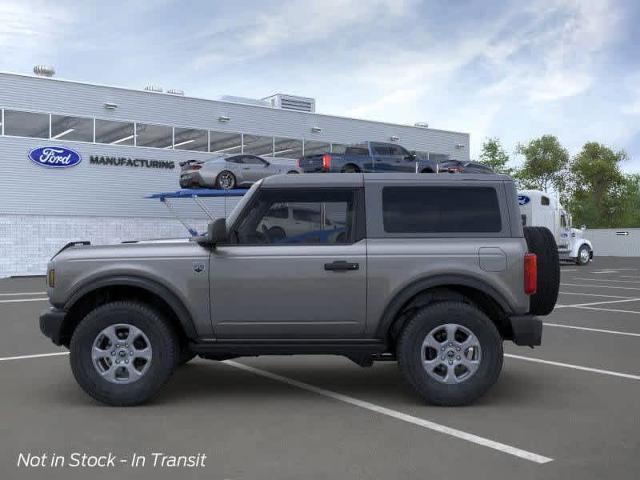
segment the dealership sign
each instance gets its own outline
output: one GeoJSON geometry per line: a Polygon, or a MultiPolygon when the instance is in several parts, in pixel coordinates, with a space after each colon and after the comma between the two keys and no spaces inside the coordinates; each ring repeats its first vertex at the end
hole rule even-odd
{"type": "Polygon", "coordinates": [[[63,147],[38,147],[30,151],[28,155],[29,159],[41,166],[52,168],[65,168],[72,167],[80,163],[82,159],[81,155],[73,150],[63,147]]]}

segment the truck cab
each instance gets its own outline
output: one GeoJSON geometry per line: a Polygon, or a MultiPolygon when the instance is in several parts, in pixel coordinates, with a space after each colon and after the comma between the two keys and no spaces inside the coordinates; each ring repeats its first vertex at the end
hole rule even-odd
{"type": "Polygon", "coordinates": [[[558,199],[545,192],[536,190],[524,190],[517,193],[523,226],[539,226],[548,228],[554,235],[558,248],[560,259],[572,261],[579,265],[584,265],[593,260],[593,247],[590,241],[583,237],[586,227],[578,229],[572,227],[572,217],[561,205],[558,199]]]}

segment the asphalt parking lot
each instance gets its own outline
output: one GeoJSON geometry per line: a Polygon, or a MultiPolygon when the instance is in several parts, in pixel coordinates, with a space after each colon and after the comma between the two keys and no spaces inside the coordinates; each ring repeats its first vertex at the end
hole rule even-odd
{"type": "Polygon", "coordinates": [[[394,363],[379,363],[366,370],[338,357],[260,357],[224,363],[198,360],[180,368],[151,405],[133,408],[106,408],[86,396],[74,382],[66,355],[40,334],[36,318],[47,305],[43,278],[0,279],[0,318],[3,329],[0,340],[0,478],[115,478],[300,479],[527,478],[636,479],[640,467],[640,258],[608,258],[598,258],[588,267],[562,266],[561,295],[555,313],[545,318],[543,346],[534,350],[505,344],[505,366],[498,384],[478,404],[460,409],[426,406],[405,386],[394,363]],[[122,458],[159,452],[188,455],[207,454],[205,467],[182,469],[122,466],[111,468],[28,468],[16,466],[19,454],[28,452],[112,454],[122,458]]]}

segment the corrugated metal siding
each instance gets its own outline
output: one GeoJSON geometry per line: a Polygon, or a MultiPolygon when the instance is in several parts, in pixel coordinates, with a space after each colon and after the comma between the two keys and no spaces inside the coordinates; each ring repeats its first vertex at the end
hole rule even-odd
{"type": "Polygon", "coordinates": [[[392,135],[399,136],[399,143],[407,148],[447,154],[456,159],[469,160],[469,134],[414,127],[278,109],[148,92],[93,85],[42,78],[0,73],[0,106],[8,108],[27,109],[82,116],[93,116],[117,120],[127,120],[228,131],[346,143],[358,142],[364,140],[388,141],[392,135]],[[118,109],[111,111],[104,108],[106,102],[117,103],[118,109]],[[220,123],[217,118],[222,115],[230,117],[229,123],[220,123]],[[323,128],[321,133],[310,133],[311,126],[323,128]],[[465,148],[456,148],[456,144],[462,144],[465,148]]]}
{"type": "Polygon", "coordinates": [[[633,257],[640,257],[640,228],[620,228],[618,229],[590,229],[586,230],[584,236],[592,242],[594,251],[594,256],[610,256],[633,257]]]}

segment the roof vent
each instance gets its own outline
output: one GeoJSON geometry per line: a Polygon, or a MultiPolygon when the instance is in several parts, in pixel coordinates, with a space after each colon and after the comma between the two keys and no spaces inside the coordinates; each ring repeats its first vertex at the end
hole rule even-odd
{"type": "Polygon", "coordinates": [[[180,89],[169,89],[168,91],[167,89],[167,94],[175,95],[180,96],[184,96],[184,91],[180,89]]]}
{"type": "Polygon", "coordinates": [[[303,112],[315,112],[315,99],[307,97],[303,97],[284,94],[276,94],[262,99],[269,102],[272,107],[303,112]]]}
{"type": "Polygon", "coordinates": [[[162,93],[163,91],[162,87],[155,85],[148,85],[143,89],[146,91],[154,92],[158,93],[162,93]]]}
{"type": "Polygon", "coordinates": [[[33,69],[34,74],[38,76],[47,77],[53,77],[55,74],[55,70],[53,66],[40,65],[36,65],[33,69]]]}
{"type": "Polygon", "coordinates": [[[245,97],[225,95],[218,98],[222,101],[236,103],[251,105],[266,107],[270,106],[269,102],[260,99],[256,99],[245,97]]]}

